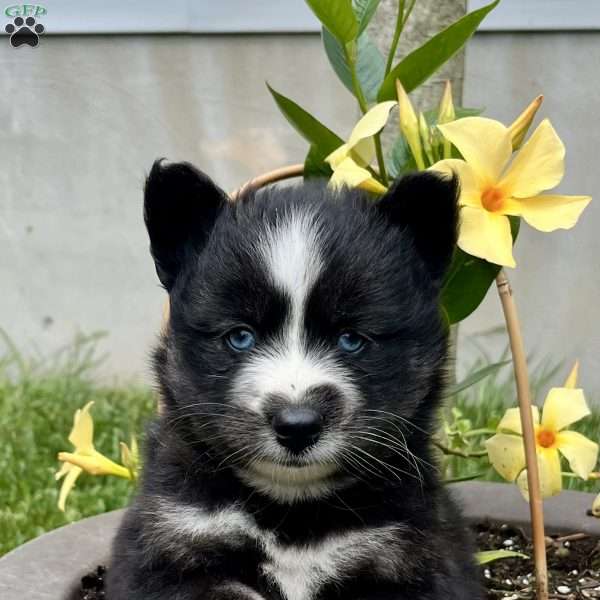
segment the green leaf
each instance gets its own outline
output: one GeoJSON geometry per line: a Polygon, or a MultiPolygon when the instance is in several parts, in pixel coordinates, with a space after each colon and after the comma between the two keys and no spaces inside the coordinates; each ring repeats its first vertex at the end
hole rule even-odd
{"type": "Polygon", "coordinates": [[[384,81],[378,95],[378,102],[396,99],[395,81],[399,79],[407,93],[413,90],[425,81],[440,67],[461,49],[477,28],[486,15],[497,6],[499,0],[493,2],[468,14],[433,37],[422,46],[410,53],[397,65],[392,69],[384,81]]]}
{"type": "Polygon", "coordinates": [[[358,35],[360,36],[364,31],[368,25],[377,9],[377,8],[381,0],[354,0],[354,10],[358,23],[358,35]]]}
{"type": "Polygon", "coordinates": [[[325,157],[343,144],[343,140],[300,106],[288,98],[277,92],[267,84],[269,90],[282,113],[294,128],[312,145],[316,146],[325,157]]]}
{"type": "Polygon", "coordinates": [[[403,136],[399,136],[393,144],[389,158],[386,164],[388,171],[388,173],[393,179],[406,173],[418,170],[416,163],[407,143],[403,136]]]}
{"type": "MultiPolygon", "coordinates": [[[[356,71],[357,77],[367,101],[371,102],[376,100],[377,93],[384,78],[385,70],[385,61],[379,50],[371,41],[365,32],[357,39],[357,56],[356,71]]],[[[351,71],[343,48],[337,39],[324,27],[322,33],[322,39],[327,56],[334,70],[347,89],[353,94],[355,93],[353,85],[351,71]]]]}
{"type": "MultiPolygon", "coordinates": [[[[457,323],[471,314],[482,302],[490,286],[500,270],[499,266],[468,254],[457,247],[454,256],[451,266],[445,278],[441,296],[441,302],[450,324],[457,323]]],[[[513,240],[517,237],[521,219],[517,217],[510,217],[513,240]]]]}
{"type": "Polygon", "coordinates": [[[306,0],[307,4],[317,17],[323,26],[327,28],[340,43],[345,44],[354,40],[358,35],[359,27],[357,19],[353,10],[351,0],[306,0]]]}
{"type": "Polygon", "coordinates": [[[494,363],[474,372],[462,381],[448,388],[443,396],[447,397],[451,397],[468,388],[474,385],[488,376],[498,371],[502,367],[510,363],[512,361],[508,360],[505,361],[494,363]]]}
{"type": "Polygon", "coordinates": [[[529,557],[522,553],[514,551],[504,550],[492,550],[490,551],[481,551],[476,554],[476,559],[477,563],[481,565],[489,563],[497,560],[509,558],[519,558],[528,559],[529,557]]]}
{"type": "Polygon", "coordinates": [[[321,151],[320,147],[313,145],[311,145],[304,162],[304,178],[323,177],[329,178],[333,173],[328,163],[324,160],[328,154],[321,151]]]}

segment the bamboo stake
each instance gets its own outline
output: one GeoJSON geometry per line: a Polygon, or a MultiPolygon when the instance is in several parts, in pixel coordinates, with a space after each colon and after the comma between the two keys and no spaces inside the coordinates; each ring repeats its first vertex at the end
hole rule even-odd
{"type": "Polygon", "coordinates": [[[540,489],[535,436],[531,408],[531,401],[526,356],[517,311],[510,284],[505,272],[501,270],[496,279],[496,284],[503,310],[511,348],[523,434],[527,470],[527,474],[536,576],[537,600],[548,600],[548,582],[543,514],[543,507],[540,489]]]}

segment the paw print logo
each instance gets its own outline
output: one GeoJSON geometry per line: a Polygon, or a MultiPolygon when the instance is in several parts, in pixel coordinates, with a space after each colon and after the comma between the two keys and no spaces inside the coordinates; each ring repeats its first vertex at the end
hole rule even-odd
{"type": "Polygon", "coordinates": [[[44,26],[40,23],[36,23],[36,19],[30,16],[25,19],[19,16],[14,19],[13,24],[8,24],[5,26],[5,30],[10,36],[10,43],[15,48],[25,44],[35,48],[39,42],[39,37],[45,30],[44,26]]]}

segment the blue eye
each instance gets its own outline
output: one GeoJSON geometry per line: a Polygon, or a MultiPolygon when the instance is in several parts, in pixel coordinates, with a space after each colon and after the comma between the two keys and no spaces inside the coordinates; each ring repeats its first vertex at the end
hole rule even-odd
{"type": "Polygon", "coordinates": [[[340,349],[341,350],[347,353],[356,353],[360,351],[364,346],[365,342],[365,338],[359,334],[353,331],[349,331],[344,333],[339,336],[337,344],[340,349]]]}
{"type": "Polygon", "coordinates": [[[232,330],[226,334],[225,338],[229,346],[234,350],[240,352],[247,352],[253,349],[256,343],[256,339],[254,334],[251,330],[241,327],[232,330]]]}

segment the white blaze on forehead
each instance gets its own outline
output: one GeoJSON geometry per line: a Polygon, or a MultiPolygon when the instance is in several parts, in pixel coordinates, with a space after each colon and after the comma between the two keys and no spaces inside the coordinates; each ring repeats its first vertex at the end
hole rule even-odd
{"type": "Polygon", "coordinates": [[[247,374],[258,384],[261,395],[268,393],[283,393],[292,398],[299,398],[309,386],[337,382],[321,358],[309,355],[304,340],[304,318],[308,297],[323,268],[319,223],[314,213],[307,211],[286,213],[275,226],[269,228],[261,241],[260,252],[265,263],[269,276],[276,288],[282,291],[290,303],[283,328],[271,344],[261,349],[255,360],[249,362],[247,374]]]}
{"type": "Polygon", "coordinates": [[[275,285],[284,291],[291,300],[292,304],[291,324],[296,327],[300,326],[307,297],[323,268],[323,260],[321,254],[319,228],[318,222],[314,214],[310,212],[300,213],[296,211],[284,216],[276,226],[269,229],[261,244],[260,252],[266,262],[269,273],[275,285]]]}

